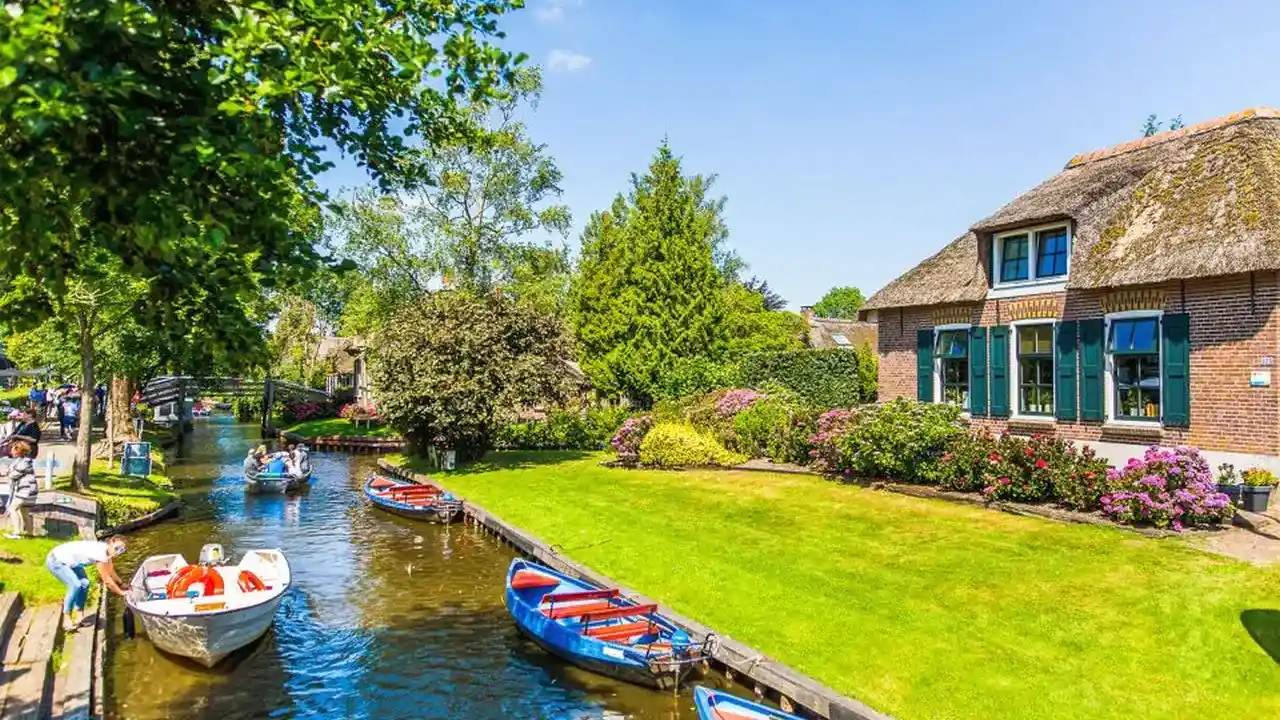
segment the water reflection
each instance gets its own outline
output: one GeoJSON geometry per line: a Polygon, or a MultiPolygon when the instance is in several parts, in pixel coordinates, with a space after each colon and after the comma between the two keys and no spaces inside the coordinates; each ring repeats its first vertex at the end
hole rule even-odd
{"type": "Polygon", "coordinates": [[[247,495],[240,484],[240,461],[249,445],[259,442],[255,427],[203,420],[170,471],[188,500],[182,518],[135,534],[122,574],[151,553],[176,550],[193,559],[204,542],[220,542],[233,557],[255,547],[280,547],[290,560],[296,588],[282,602],[271,634],[210,671],[162,654],[144,639],[120,639],[119,603],[115,603],[107,682],[107,716],[114,718],[423,718],[634,718],[648,720],[686,720],[696,717],[689,691],[678,696],[623,684],[571,667],[545,654],[517,632],[502,603],[502,582],[513,552],[472,526],[438,527],[370,510],[363,504],[358,485],[375,464],[370,457],[314,452],[312,487],[295,497],[247,495]]]}

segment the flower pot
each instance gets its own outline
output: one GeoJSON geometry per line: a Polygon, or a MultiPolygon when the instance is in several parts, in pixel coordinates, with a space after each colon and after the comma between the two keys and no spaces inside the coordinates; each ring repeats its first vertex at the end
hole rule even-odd
{"type": "Polygon", "coordinates": [[[1232,503],[1239,506],[1241,499],[1241,485],[1237,484],[1227,485],[1218,484],[1217,488],[1219,492],[1226,494],[1232,503]]]}
{"type": "Polygon", "coordinates": [[[1241,491],[1241,503],[1242,509],[1251,512],[1260,513],[1265,511],[1268,507],[1270,494],[1274,486],[1242,486],[1241,491]]]}

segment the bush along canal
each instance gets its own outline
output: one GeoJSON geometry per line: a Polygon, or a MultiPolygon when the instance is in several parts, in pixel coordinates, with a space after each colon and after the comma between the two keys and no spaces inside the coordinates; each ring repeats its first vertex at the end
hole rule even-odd
{"type": "Polygon", "coordinates": [[[123,638],[122,603],[111,602],[105,669],[105,716],[109,718],[179,717],[219,719],[258,717],[424,718],[621,718],[687,720],[697,717],[690,688],[677,695],[626,684],[573,667],[545,653],[518,631],[504,605],[504,578],[516,551],[474,525],[437,525],[398,517],[369,508],[360,489],[366,476],[378,469],[373,456],[314,452],[312,486],[297,496],[246,495],[239,467],[247,448],[259,442],[258,427],[213,422],[199,424],[170,472],[186,501],[182,516],[131,534],[129,552],[117,562],[124,578],[148,555],[175,551],[193,559],[205,543],[221,543],[233,559],[252,548],[281,548],[290,560],[294,586],[281,603],[271,633],[210,669],[160,652],[143,636],[123,638]]]}

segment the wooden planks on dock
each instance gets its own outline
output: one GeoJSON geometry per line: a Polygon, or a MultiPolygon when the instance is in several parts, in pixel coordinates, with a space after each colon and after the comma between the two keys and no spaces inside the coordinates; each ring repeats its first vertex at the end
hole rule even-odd
{"type": "Polygon", "coordinates": [[[61,609],[57,604],[24,610],[8,636],[3,649],[3,668],[0,672],[0,717],[4,720],[38,720],[48,714],[52,688],[50,664],[61,620],[61,609]]]}

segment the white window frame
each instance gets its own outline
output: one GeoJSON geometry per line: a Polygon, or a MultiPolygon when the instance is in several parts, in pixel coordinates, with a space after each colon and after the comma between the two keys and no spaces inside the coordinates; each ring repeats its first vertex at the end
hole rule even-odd
{"type": "Polygon", "coordinates": [[[1011,419],[1029,422],[1038,422],[1047,423],[1056,421],[1056,375],[1057,335],[1060,323],[1056,319],[1046,318],[1036,318],[1009,322],[1011,337],[1009,347],[1009,383],[1010,415],[1011,419]],[[1053,407],[1048,415],[1022,414],[1020,410],[1020,366],[1018,362],[1019,328],[1030,326],[1042,326],[1051,325],[1051,378],[1053,390],[1053,407]]]}
{"type": "Polygon", "coordinates": [[[1165,408],[1163,398],[1163,355],[1164,351],[1163,334],[1163,310],[1136,310],[1111,313],[1104,316],[1103,347],[1105,375],[1104,382],[1105,404],[1105,425],[1148,429],[1163,428],[1165,408]],[[1118,320],[1143,319],[1141,318],[1155,318],[1157,322],[1157,360],[1159,372],[1159,384],[1157,390],[1160,401],[1160,412],[1156,421],[1121,418],[1116,416],[1114,369],[1114,356],[1110,350],[1111,326],[1113,321],[1118,320]]]}
{"type": "Polygon", "coordinates": [[[987,296],[993,299],[1045,292],[1054,292],[1064,290],[1071,270],[1071,256],[1075,241],[1073,223],[1059,221],[1051,223],[1001,232],[992,235],[992,290],[987,296]],[[1045,278],[1037,278],[1036,273],[1038,262],[1038,233],[1062,228],[1067,233],[1067,271],[1064,275],[1045,278]],[[1020,235],[1026,235],[1028,244],[1028,280],[1001,281],[1003,239],[1020,235]]]}
{"type": "MultiPolygon", "coordinates": [[[[951,324],[939,325],[934,327],[933,342],[933,402],[937,404],[944,404],[942,387],[942,374],[941,369],[943,360],[937,352],[937,345],[940,333],[944,331],[964,330],[971,333],[972,323],[955,323],[951,324]]],[[[961,406],[962,413],[967,417],[970,413],[972,394],[972,387],[969,387],[969,392],[966,403],[961,406]]],[[[971,354],[972,344],[971,337],[967,350],[971,354]]],[[[968,356],[968,362],[972,363],[972,357],[968,356]]],[[[972,371],[970,366],[970,379],[972,376],[972,371]]]]}

